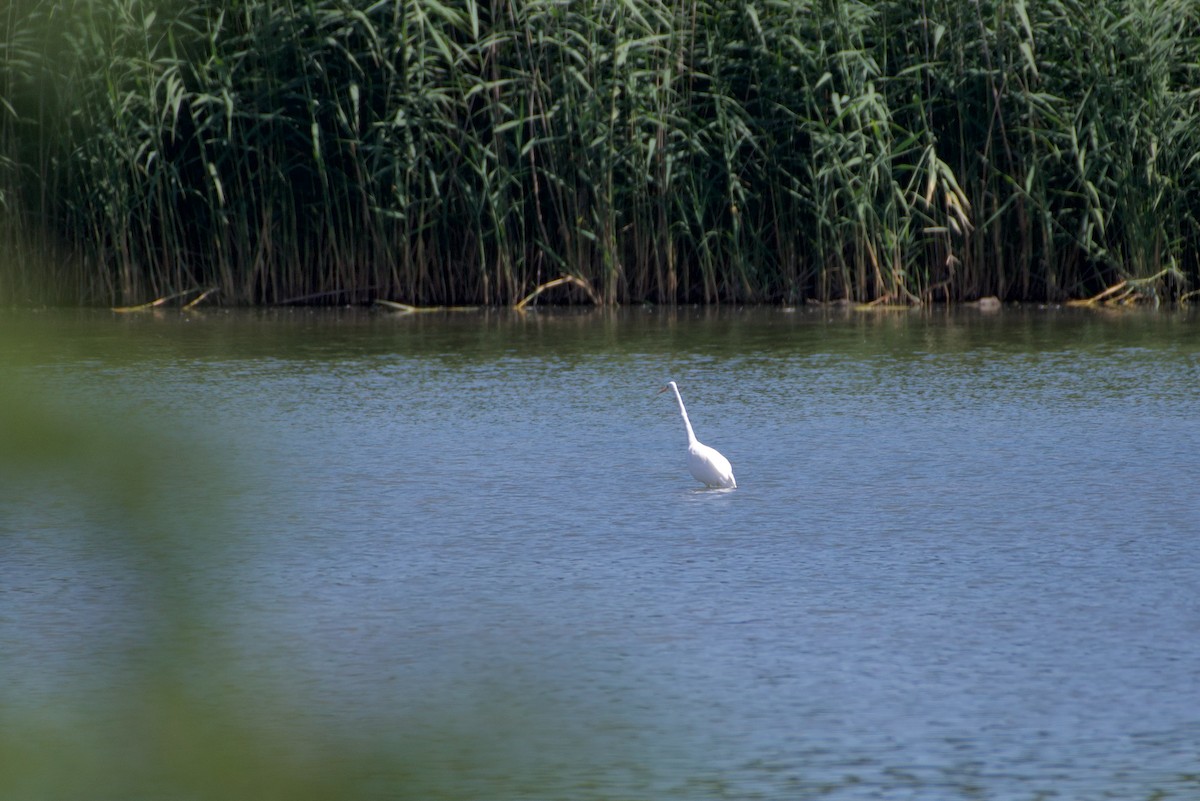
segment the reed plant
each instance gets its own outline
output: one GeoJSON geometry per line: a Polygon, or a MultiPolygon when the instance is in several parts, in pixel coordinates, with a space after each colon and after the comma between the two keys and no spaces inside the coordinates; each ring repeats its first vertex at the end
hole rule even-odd
{"type": "Polygon", "coordinates": [[[60,301],[127,303],[212,287],[223,303],[358,302],[380,297],[415,304],[512,304],[549,279],[568,274],[561,299],[585,299],[576,284],[592,286],[602,302],[952,301],[980,297],[1054,301],[1093,294],[1120,281],[1135,281],[1142,296],[1168,300],[1194,291],[1200,276],[1200,0],[884,0],[457,0],[16,0],[0,18],[0,242],[8,255],[0,269],[0,291],[7,300],[38,294],[60,301]]]}

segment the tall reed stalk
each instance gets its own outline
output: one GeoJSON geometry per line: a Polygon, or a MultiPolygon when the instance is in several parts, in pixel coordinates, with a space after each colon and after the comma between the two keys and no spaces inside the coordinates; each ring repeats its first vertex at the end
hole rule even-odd
{"type": "Polygon", "coordinates": [[[459,0],[12,0],[0,23],[0,302],[130,303],[194,289],[217,288],[222,303],[358,302],[380,297],[418,304],[513,302],[563,273],[585,280],[604,302],[952,301],[994,294],[1006,299],[1061,300],[1132,280],[1144,297],[1173,299],[1194,290],[1200,277],[1200,0],[994,0],[968,3],[957,0],[459,0]]]}

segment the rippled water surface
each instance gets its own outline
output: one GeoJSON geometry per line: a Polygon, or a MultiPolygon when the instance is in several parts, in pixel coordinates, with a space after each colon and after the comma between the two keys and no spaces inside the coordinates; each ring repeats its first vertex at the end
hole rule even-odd
{"type": "MultiPolygon", "coordinates": [[[[117,427],[113,442],[149,435],[152,464],[193,464],[189,477],[152,492],[144,528],[163,537],[128,537],[126,520],[103,513],[105,487],[49,469],[0,497],[0,705],[70,715],[106,694],[137,691],[123,681],[171,635],[159,631],[175,607],[192,610],[195,672],[228,675],[218,695],[270,727],[280,699],[296,720],[351,741],[470,738],[502,749],[501,768],[457,770],[457,798],[1200,798],[1200,317],[1182,313],[1098,314],[1073,310],[940,311],[881,314],[843,311],[729,310],[491,313],[400,316],[356,310],[116,317],[102,312],[9,313],[1,323],[0,357],[69,429],[93,415],[117,427]],[[676,379],[699,438],[731,459],[738,490],[704,491],[686,472],[684,428],[672,398],[654,392],[676,379]]],[[[403,775],[374,776],[381,797],[402,797],[403,775]]]]}

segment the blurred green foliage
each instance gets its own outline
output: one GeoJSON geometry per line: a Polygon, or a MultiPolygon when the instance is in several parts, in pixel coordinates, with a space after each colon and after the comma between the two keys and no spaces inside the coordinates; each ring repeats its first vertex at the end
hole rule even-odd
{"type": "MultiPolygon", "coordinates": [[[[580,797],[568,784],[580,768],[594,773],[598,753],[587,735],[587,722],[544,700],[544,676],[518,681],[512,673],[479,676],[469,698],[461,690],[412,698],[400,687],[401,708],[388,725],[355,734],[352,721],[313,718],[303,698],[289,697],[262,674],[276,668],[234,660],[201,577],[226,568],[224,550],[238,529],[221,497],[237,479],[214,453],[110,403],[72,401],[50,395],[27,364],[8,360],[0,366],[0,648],[9,664],[35,647],[44,653],[44,672],[0,689],[0,797],[8,801],[223,800],[539,798],[580,797]],[[31,630],[22,615],[36,609],[38,621],[57,621],[60,631],[31,630]]],[[[612,797],[605,789],[594,789],[589,797],[612,797]]]]}

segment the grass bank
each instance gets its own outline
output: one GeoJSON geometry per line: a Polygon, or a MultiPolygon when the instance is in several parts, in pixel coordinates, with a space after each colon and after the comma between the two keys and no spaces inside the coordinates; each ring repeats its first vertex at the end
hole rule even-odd
{"type": "Polygon", "coordinates": [[[1052,301],[1093,295],[1122,281],[1143,298],[1186,299],[1200,282],[1200,0],[896,0],[575,0],[11,0],[0,25],[0,302],[132,303],[214,287],[220,303],[351,302],[382,298],[414,304],[514,304],[539,284],[565,274],[586,282],[603,302],[955,301],[980,297],[1052,301]]]}

